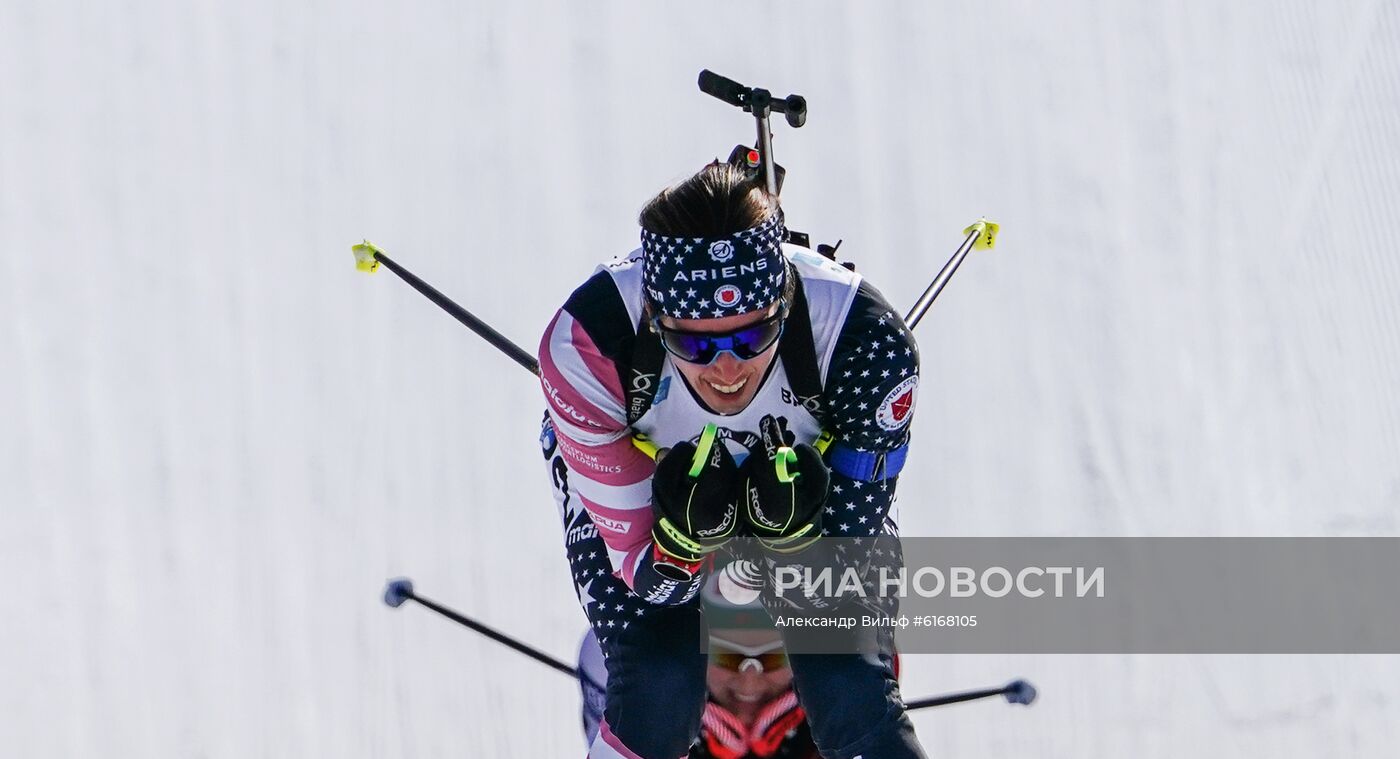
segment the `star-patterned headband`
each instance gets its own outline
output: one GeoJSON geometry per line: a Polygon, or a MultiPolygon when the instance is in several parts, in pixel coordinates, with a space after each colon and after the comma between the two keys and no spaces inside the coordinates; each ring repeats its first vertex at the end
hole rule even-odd
{"type": "Polygon", "coordinates": [[[724,237],[669,237],[642,230],[641,240],[644,257],[643,274],[645,292],[654,309],[661,314],[681,319],[721,318],[766,309],[780,298],[786,279],[785,261],[780,246],[787,236],[781,211],[777,211],[754,227],[724,237]]]}

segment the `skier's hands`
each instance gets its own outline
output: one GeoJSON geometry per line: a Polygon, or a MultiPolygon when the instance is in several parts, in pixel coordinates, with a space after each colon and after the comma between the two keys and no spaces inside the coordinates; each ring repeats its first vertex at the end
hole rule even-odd
{"type": "Polygon", "coordinates": [[[759,444],[752,448],[741,472],[745,480],[743,517],[750,533],[760,538],[769,549],[785,553],[799,551],[820,536],[822,512],[830,486],[830,472],[817,450],[808,444],[792,445],[793,437],[773,416],[766,416],[760,421],[759,444]]]}
{"type": "Polygon", "coordinates": [[[754,722],[754,730],[748,738],[749,748],[752,755],[765,758],[777,755],[789,733],[799,727],[806,719],[806,714],[795,697],[785,696],[776,699],[765,706],[754,722]]]}
{"type": "Polygon", "coordinates": [[[709,755],[717,759],[740,759],[745,756],[766,759],[789,753],[782,750],[791,733],[800,727],[806,719],[806,715],[793,692],[789,691],[766,704],[756,716],[751,726],[746,724],[737,716],[714,701],[706,702],[701,736],[709,755]]]}
{"type": "Polygon", "coordinates": [[[717,438],[715,425],[707,425],[698,446],[687,441],[676,445],[659,458],[652,482],[652,505],[656,518],[652,533],[657,548],[661,553],[683,565],[695,564],[729,540],[738,529],[738,470],[724,443],[717,438]]]}
{"type": "Polygon", "coordinates": [[[740,759],[749,754],[748,727],[735,715],[714,701],[706,701],[701,736],[703,737],[708,754],[715,759],[740,759]]]}

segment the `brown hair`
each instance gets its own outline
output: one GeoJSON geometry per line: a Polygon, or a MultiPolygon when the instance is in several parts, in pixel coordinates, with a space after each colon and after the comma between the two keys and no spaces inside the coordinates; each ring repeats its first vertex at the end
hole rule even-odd
{"type": "Polygon", "coordinates": [[[716,160],[692,176],[663,190],[648,202],[639,214],[638,223],[646,230],[657,234],[675,237],[716,237],[731,234],[758,225],[778,208],[778,199],[768,194],[762,183],[735,166],[716,160]]]}

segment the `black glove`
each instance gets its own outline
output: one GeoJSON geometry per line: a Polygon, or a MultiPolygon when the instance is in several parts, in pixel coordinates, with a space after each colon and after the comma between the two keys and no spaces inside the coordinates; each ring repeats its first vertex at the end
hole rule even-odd
{"type": "Polygon", "coordinates": [[[760,421],[759,444],[752,448],[741,473],[745,479],[745,500],[744,519],[750,533],[760,538],[768,548],[785,553],[799,551],[821,536],[822,515],[830,485],[830,473],[819,452],[808,444],[791,445],[793,438],[773,416],[766,416],[760,421]]]}
{"type": "Polygon", "coordinates": [[[723,441],[717,439],[714,425],[707,425],[698,446],[689,442],[677,444],[659,458],[652,482],[652,506],[656,519],[652,532],[656,546],[663,554],[684,564],[695,564],[728,541],[738,529],[738,488],[740,480],[737,468],[723,441]]]}

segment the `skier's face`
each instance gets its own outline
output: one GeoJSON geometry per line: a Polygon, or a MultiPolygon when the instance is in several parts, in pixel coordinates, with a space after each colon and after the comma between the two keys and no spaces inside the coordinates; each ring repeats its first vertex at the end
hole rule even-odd
{"type": "MultiPolygon", "coordinates": [[[[777,345],[776,341],[759,355],[747,360],[741,360],[729,351],[721,352],[710,364],[701,364],[675,359],[674,363],[689,385],[706,405],[717,413],[727,415],[739,413],[753,400],[765,373],[776,355],[777,345]]],[[[757,324],[773,317],[780,308],[776,305],[765,311],[711,319],[678,319],[662,316],[661,323],[666,329],[699,334],[728,334],[757,324]]]]}
{"type": "Polygon", "coordinates": [[[791,688],[792,674],[789,667],[783,666],[765,670],[755,666],[742,666],[736,669],[716,665],[713,660],[707,671],[707,686],[715,702],[750,725],[765,705],[791,688]]]}

